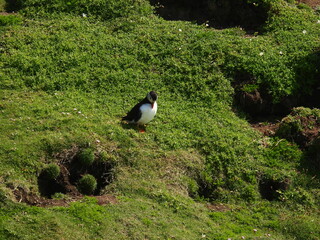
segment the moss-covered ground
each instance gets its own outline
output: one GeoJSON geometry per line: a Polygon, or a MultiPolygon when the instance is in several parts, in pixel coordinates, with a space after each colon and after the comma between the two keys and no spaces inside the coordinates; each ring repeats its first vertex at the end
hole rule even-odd
{"type": "MultiPolygon", "coordinates": [[[[314,162],[298,145],[283,137],[265,137],[251,127],[241,111],[236,111],[233,103],[234,83],[239,81],[236,76],[251,76],[250,81],[243,81],[243,91],[262,90],[268,93],[274,103],[289,96],[308,95],[318,83],[320,16],[311,8],[280,0],[245,1],[249,4],[265,4],[268,11],[268,19],[257,33],[249,34],[241,28],[217,29],[182,21],[167,21],[153,14],[151,4],[142,0],[129,5],[127,1],[99,0],[89,2],[80,0],[66,1],[55,0],[50,3],[40,0],[27,0],[6,6],[19,10],[18,14],[0,15],[0,234],[0,239],[219,239],[320,239],[319,221],[320,188],[319,177],[308,162],[314,162]],[[51,196],[40,196],[39,175],[50,164],[70,170],[77,159],[80,149],[90,149],[90,166],[106,166],[106,172],[97,167],[100,175],[109,174],[98,195],[110,194],[118,200],[111,204],[99,204],[92,194],[74,202],[67,190],[62,193],[58,191],[51,196]],[[140,133],[136,128],[121,122],[121,117],[151,90],[158,92],[158,112],[155,119],[147,125],[145,133],[140,133]],[[27,195],[72,202],[67,206],[42,207],[34,201],[32,206],[19,197],[22,192],[27,195]]],[[[80,174],[93,174],[94,167],[80,166],[80,174]]],[[[0,2],[0,7],[5,9],[4,1],[0,2]]],[[[77,186],[77,178],[70,184],[77,186]]]]}

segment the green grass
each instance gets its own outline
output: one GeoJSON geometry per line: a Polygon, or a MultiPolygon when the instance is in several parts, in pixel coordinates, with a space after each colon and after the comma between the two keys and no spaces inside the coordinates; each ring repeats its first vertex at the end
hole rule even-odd
{"type": "Polygon", "coordinates": [[[0,12],[4,12],[5,10],[6,1],[4,0],[0,0],[0,12]]]}
{"type": "Polygon", "coordinates": [[[300,168],[304,155],[297,146],[282,139],[263,138],[232,111],[233,83],[238,72],[254,76],[255,82],[246,88],[267,88],[275,101],[292,94],[310,91],[315,80],[319,31],[318,16],[310,10],[300,9],[279,0],[273,7],[269,19],[260,35],[249,36],[240,28],[217,30],[181,21],[169,22],[152,15],[144,1],[131,8],[119,1],[122,10],[113,9],[108,17],[99,7],[104,1],[94,1],[85,8],[91,12],[82,12],[85,6],[79,1],[69,1],[78,6],[75,9],[59,0],[44,7],[41,0],[24,2],[20,23],[1,25],[0,52],[0,163],[0,239],[229,239],[295,239],[320,239],[315,222],[319,222],[319,179],[300,168]],[[28,206],[15,200],[12,190],[20,188],[38,194],[37,179],[43,168],[58,161],[57,154],[75,146],[90,149],[112,163],[114,179],[102,192],[117,196],[119,203],[101,206],[89,197],[65,207],[40,208],[28,206]],[[147,132],[143,134],[120,121],[121,117],[151,89],[159,94],[157,117],[147,126],[147,132]],[[289,181],[288,189],[278,192],[279,198],[272,201],[262,199],[258,188],[264,178],[276,181],[289,181]],[[226,206],[223,211],[210,210],[209,204],[226,206]],[[81,13],[89,13],[85,18],[81,13]]]}

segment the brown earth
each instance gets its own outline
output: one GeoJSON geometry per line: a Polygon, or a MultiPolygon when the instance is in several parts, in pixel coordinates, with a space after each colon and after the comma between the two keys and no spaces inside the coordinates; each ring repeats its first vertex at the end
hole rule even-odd
{"type": "Polygon", "coordinates": [[[282,120],[258,122],[250,124],[252,127],[266,136],[273,136],[277,135],[285,138],[290,141],[292,141],[299,145],[303,149],[310,146],[319,136],[320,130],[320,122],[318,118],[312,115],[308,116],[301,116],[296,114],[294,108],[289,116],[298,121],[301,128],[302,129],[298,131],[294,131],[290,132],[290,136],[283,136],[277,132],[281,124],[286,124],[288,117],[284,117],[282,120]]]}
{"type": "Polygon", "coordinates": [[[221,203],[217,204],[207,204],[207,207],[210,211],[215,212],[226,212],[231,210],[231,208],[226,205],[225,205],[221,203]]]}
{"type": "MultiPolygon", "coordinates": [[[[24,189],[20,187],[14,189],[13,192],[17,201],[25,203],[32,206],[45,207],[49,207],[62,206],[66,207],[70,205],[70,203],[82,200],[84,197],[83,195],[79,194],[74,195],[70,194],[66,195],[67,196],[63,199],[50,199],[43,197],[36,195],[38,194],[28,192],[24,189]]],[[[106,194],[107,195],[95,196],[90,196],[97,199],[97,203],[100,205],[112,204],[116,204],[118,202],[116,197],[112,195],[106,194]]]]}
{"type": "Polygon", "coordinates": [[[320,6],[320,0],[298,0],[299,3],[304,3],[314,8],[318,6],[320,6]]]}
{"type": "Polygon", "coordinates": [[[271,136],[275,135],[275,133],[279,126],[279,122],[259,122],[257,123],[252,123],[251,126],[255,129],[260,132],[265,136],[271,136]]]}
{"type": "Polygon", "coordinates": [[[6,16],[7,15],[14,15],[14,13],[2,12],[0,12],[0,15],[6,16]]]}

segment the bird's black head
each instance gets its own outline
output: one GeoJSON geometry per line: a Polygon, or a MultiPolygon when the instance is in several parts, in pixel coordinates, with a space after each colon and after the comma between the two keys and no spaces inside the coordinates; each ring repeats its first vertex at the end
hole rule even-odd
{"type": "Polygon", "coordinates": [[[147,95],[147,99],[152,103],[154,103],[157,99],[158,98],[156,93],[153,91],[149,92],[147,95]]]}

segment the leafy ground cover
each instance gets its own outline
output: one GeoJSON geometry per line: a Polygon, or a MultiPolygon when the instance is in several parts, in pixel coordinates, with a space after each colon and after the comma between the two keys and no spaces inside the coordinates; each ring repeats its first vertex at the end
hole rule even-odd
{"type": "Polygon", "coordinates": [[[52,1],[51,5],[39,0],[16,2],[20,15],[1,15],[0,66],[0,120],[0,173],[0,237],[6,239],[238,239],[319,239],[319,178],[305,168],[303,164],[308,157],[290,138],[264,137],[252,128],[247,121],[233,112],[234,85],[240,83],[243,91],[266,91],[275,102],[292,95],[309,93],[317,83],[319,36],[319,16],[310,8],[301,9],[284,1],[259,1],[270,5],[269,17],[261,33],[249,36],[241,27],[219,30],[183,21],[166,21],[154,15],[148,2],[139,1],[132,8],[124,1],[93,1],[89,4],[79,1],[52,1]],[[151,89],[159,94],[159,110],[155,120],[148,125],[146,134],[142,134],[120,121],[121,117],[151,89]],[[52,169],[51,180],[56,184],[66,184],[49,194],[40,190],[48,169],[52,169]],[[88,173],[95,187],[90,190],[90,197],[83,197],[76,189],[88,173]],[[110,195],[117,200],[99,201],[102,197],[110,195]],[[63,204],[38,204],[37,201],[63,204]],[[70,179],[65,177],[66,169],[70,174],[70,179]],[[106,10],[100,7],[105,4],[110,7],[106,10]],[[249,80],[238,77],[249,76],[249,80]]]}

